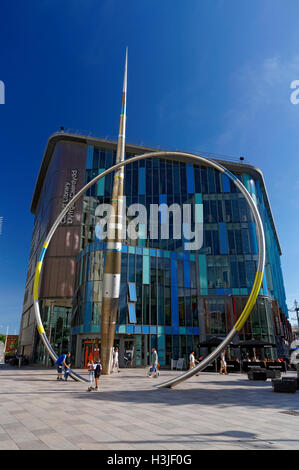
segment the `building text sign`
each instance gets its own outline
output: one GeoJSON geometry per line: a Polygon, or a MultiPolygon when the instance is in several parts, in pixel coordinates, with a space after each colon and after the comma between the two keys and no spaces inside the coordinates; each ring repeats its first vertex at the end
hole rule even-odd
{"type": "Polygon", "coordinates": [[[5,87],[4,82],[0,80],[0,104],[5,104],[5,87]]]}
{"type": "MultiPolygon", "coordinates": [[[[62,204],[61,209],[63,210],[68,203],[69,203],[76,193],[76,189],[78,178],[78,170],[76,169],[72,169],[71,172],[71,176],[70,181],[66,181],[64,185],[63,195],[62,200],[62,204]]],[[[74,215],[75,209],[75,205],[76,204],[72,205],[70,209],[63,219],[62,218],[61,224],[73,224],[74,215]]]]}

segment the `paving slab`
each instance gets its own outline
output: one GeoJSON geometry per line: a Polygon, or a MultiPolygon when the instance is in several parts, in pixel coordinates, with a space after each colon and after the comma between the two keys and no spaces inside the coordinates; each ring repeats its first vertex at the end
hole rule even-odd
{"type": "MultiPolygon", "coordinates": [[[[20,369],[11,367],[0,368],[1,395],[0,416],[0,450],[55,450],[59,449],[86,450],[92,449],[121,450],[200,450],[204,449],[231,450],[299,450],[299,391],[295,394],[273,393],[271,380],[264,382],[248,381],[247,375],[238,373],[225,376],[214,373],[202,373],[172,389],[157,390],[154,385],[182,373],[162,369],[160,378],[156,380],[146,378],[145,369],[121,369],[121,373],[101,377],[99,392],[87,392],[87,385],[71,380],[60,382],[56,380],[56,371],[35,366],[27,366],[20,369]]],[[[75,370],[81,375],[87,377],[87,371],[75,370]]],[[[296,372],[287,372],[288,377],[296,376],[296,372]]]]}

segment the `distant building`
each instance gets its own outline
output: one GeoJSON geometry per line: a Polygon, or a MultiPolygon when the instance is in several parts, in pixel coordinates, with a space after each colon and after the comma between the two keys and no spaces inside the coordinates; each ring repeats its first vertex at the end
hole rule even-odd
{"type": "MultiPolygon", "coordinates": [[[[203,205],[204,243],[199,251],[183,251],[183,240],[149,239],[148,227],[144,227],[147,238],[128,245],[125,241],[122,246],[121,292],[115,343],[119,348],[121,362],[127,350],[133,353],[133,366],[149,365],[151,347],[157,347],[160,366],[170,366],[171,359],[186,358],[193,349],[199,355],[198,343],[213,336],[224,337],[237,320],[248,298],[256,272],[257,244],[254,221],[244,198],[226,176],[210,168],[175,162],[153,159],[126,166],[124,194],[128,205],[138,202],[149,208],[151,203],[183,204],[201,201],[203,205]],[[137,300],[135,304],[136,323],[132,318],[129,309],[129,283],[133,283],[137,300]]],[[[104,242],[97,239],[95,210],[99,203],[110,203],[113,178],[110,174],[89,189],[83,198],[76,202],[58,228],[49,246],[44,263],[40,292],[41,315],[48,338],[57,353],[71,349],[75,365],[81,368],[100,346],[101,338],[100,328],[103,270],[106,246],[104,242]]],[[[35,217],[20,332],[19,350],[32,361],[45,362],[45,352],[36,330],[32,296],[32,287],[35,268],[44,238],[61,209],[83,185],[115,163],[116,142],[59,132],[50,137],[42,162],[32,200],[31,210],[35,217]]],[[[280,261],[281,250],[262,172],[253,166],[239,162],[221,161],[222,165],[238,176],[257,203],[264,224],[266,243],[266,264],[263,284],[253,311],[240,334],[240,339],[261,339],[276,344],[276,348],[266,348],[257,353],[274,358],[283,354],[285,341],[290,341],[292,336],[285,299],[285,292],[280,261]]],[[[126,158],[154,150],[126,144],[126,158]]]]}

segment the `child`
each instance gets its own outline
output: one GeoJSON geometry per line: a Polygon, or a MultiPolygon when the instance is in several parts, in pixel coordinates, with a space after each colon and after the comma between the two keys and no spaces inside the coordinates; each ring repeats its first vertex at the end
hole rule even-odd
{"type": "Polygon", "coordinates": [[[100,362],[100,360],[99,358],[96,362],[94,373],[95,383],[95,389],[97,392],[98,388],[98,382],[100,375],[101,377],[102,370],[102,366],[100,362]]]}
{"type": "Polygon", "coordinates": [[[88,391],[94,390],[94,386],[93,388],[95,376],[94,371],[95,367],[94,362],[93,360],[89,360],[88,365],[87,363],[89,375],[90,386],[88,387],[88,391]]]}

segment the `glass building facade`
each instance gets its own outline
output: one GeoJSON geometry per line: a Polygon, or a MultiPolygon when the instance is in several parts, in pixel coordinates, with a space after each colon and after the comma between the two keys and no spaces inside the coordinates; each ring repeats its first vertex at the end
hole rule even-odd
{"type": "MultiPolygon", "coordinates": [[[[184,204],[192,204],[192,223],[203,222],[203,246],[197,250],[184,250],[184,238],[174,239],[174,220],[170,212],[169,225],[170,234],[169,239],[153,238],[149,222],[139,226],[142,238],[123,240],[121,252],[121,283],[115,343],[120,349],[120,360],[128,351],[132,351],[134,367],[149,365],[151,347],[157,347],[160,366],[170,366],[172,359],[187,358],[192,350],[200,355],[199,343],[213,336],[224,338],[242,312],[252,287],[256,271],[257,255],[257,241],[253,217],[243,196],[227,177],[211,168],[161,159],[148,159],[125,166],[124,194],[127,207],[137,203],[144,205],[149,215],[152,204],[178,204],[182,209],[184,204]]],[[[78,208],[80,215],[77,224],[77,252],[73,256],[72,296],[64,296],[64,308],[68,312],[59,345],[68,337],[75,363],[79,367],[85,366],[87,359],[100,349],[101,331],[102,286],[106,249],[106,242],[98,238],[96,209],[101,204],[111,204],[113,174],[102,179],[87,191],[78,208]]],[[[267,348],[261,353],[275,359],[280,352],[281,338],[289,339],[290,331],[280,259],[281,251],[262,174],[258,169],[246,164],[221,161],[224,165],[240,179],[255,200],[264,224],[266,243],[266,267],[261,290],[253,311],[240,334],[240,339],[260,339],[276,344],[278,348],[267,348]]],[[[81,150],[82,186],[115,163],[116,144],[95,139],[87,142],[81,150]]],[[[54,308],[52,296],[44,295],[43,317],[46,327],[51,324],[50,316],[63,302],[56,298],[54,308]]],[[[149,149],[126,146],[126,160],[149,149]]],[[[34,346],[36,360],[43,361],[43,347],[36,337],[34,346]]],[[[165,218],[162,208],[159,213],[159,235],[165,218]]],[[[70,144],[75,147],[80,139],[73,137],[70,144]]],[[[132,219],[127,214],[127,224],[132,219]]]]}

